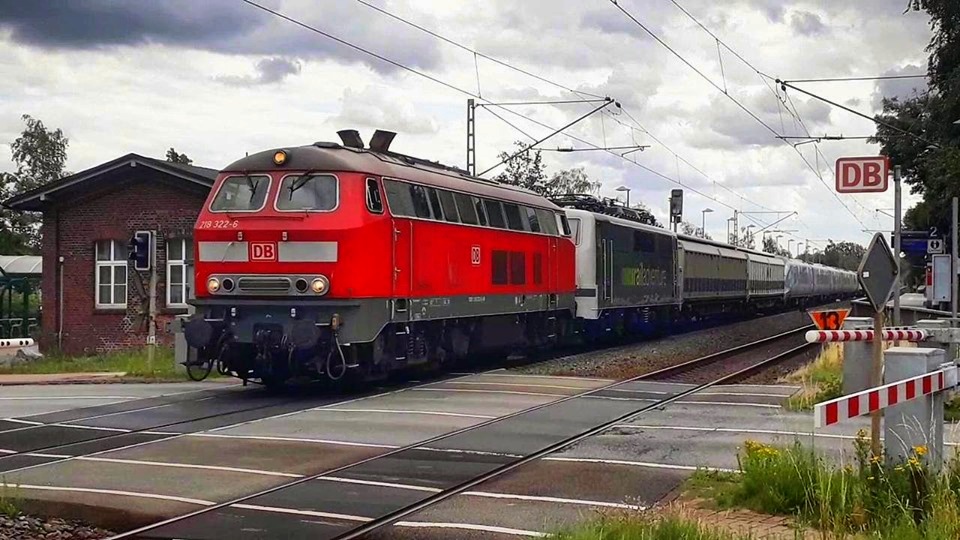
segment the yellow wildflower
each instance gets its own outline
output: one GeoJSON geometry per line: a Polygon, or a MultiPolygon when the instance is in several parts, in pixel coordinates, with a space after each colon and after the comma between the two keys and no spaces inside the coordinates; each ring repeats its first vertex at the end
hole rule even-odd
{"type": "Polygon", "coordinates": [[[919,445],[913,448],[914,452],[917,456],[922,457],[926,455],[928,451],[926,445],[919,445]]]}

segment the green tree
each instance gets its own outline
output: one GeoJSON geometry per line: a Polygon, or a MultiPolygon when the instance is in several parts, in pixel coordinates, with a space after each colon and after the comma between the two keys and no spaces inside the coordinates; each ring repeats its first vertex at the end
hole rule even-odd
{"type": "Polygon", "coordinates": [[[851,242],[840,242],[838,243],[830,242],[824,250],[821,262],[826,265],[853,271],[857,270],[866,252],[866,248],[862,245],[851,242]]]}
{"type": "Polygon", "coordinates": [[[188,157],[185,153],[182,154],[177,152],[172,146],[166,153],[166,161],[174,163],[189,165],[193,164],[193,160],[188,157]]]}
{"type": "Polygon", "coordinates": [[[542,195],[550,197],[567,194],[596,194],[601,186],[601,182],[595,182],[590,180],[582,167],[558,171],[544,183],[542,195]]]}
{"type": "MultiPolygon", "coordinates": [[[[61,178],[67,174],[64,169],[69,141],[60,129],[50,130],[40,120],[27,115],[22,115],[26,127],[19,137],[11,144],[12,158],[17,172],[0,174],[0,196],[3,200],[61,178]]],[[[0,213],[0,254],[25,254],[38,252],[40,245],[40,215],[32,212],[14,212],[4,208],[0,213]]]]}
{"type": "Polygon", "coordinates": [[[876,118],[924,139],[903,134],[884,126],[878,126],[873,142],[879,142],[883,153],[891,158],[894,164],[901,166],[904,182],[909,185],[913,193],[922,195],[922,201],[905,213],[904,220],[908,228],[925,230],[935,226],[943,231],[950,231],[950,201],[953,196],[960,196],[960,127],[953,123],[960,118],[960,3],[955,0],[910,0],[907,10],[926,11],[931,19],[932,38],[927,48],[929,53],[928,70],[929,88],[906,99],[883,99],[883,112],[876,118]]]}
{"type": "Polygon", "coordinates": [[[771,236],[763,236],[763,246],[762,251],[768,253],[775,255],[786,257],[790,257],[790,253],[785,249],[778,246],[776,240],[771,236]]]}
{"type": "Polygon", "coordinates": [[[547,177],[540,150],[521,152],[517,156],[510,157],[516,152],[524,149],[528,146],[520,140],[513,143],[517,148],[515,152],[502,152],[498,156],[501,160],[505,160],[505,170],[494,178],[499,182],[518,186],[539,193],[543,192],[547,177]]]}

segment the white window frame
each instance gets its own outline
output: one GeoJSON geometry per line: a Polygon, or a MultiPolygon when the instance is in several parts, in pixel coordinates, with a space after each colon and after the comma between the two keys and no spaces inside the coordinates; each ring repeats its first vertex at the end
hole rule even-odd
{"type": "Polygon", "coordinates": [[[188,308],[187,301],[189,297],[189,278],[192,271],[192,266],[191,261],[188,257],[188,246],[192,245],[192,239],[183,237],[168,239],[166,243],[166,306],[170,308],[188,308]],[[171,301],[172,279],[172,274],[171,269],[175,266],[179,266],[183,269],[181,275],[182,280],[176,284],[182,287],[183,302],[177,303],[171,301]],[[177,242],[181,247],[181,259],[172,259],[170,255],[170,245],[177,242]]]}
{"type": "Polygon", "coordinates": [[[118,309],[127,307],[127,296],[129,293],[129,273],[128,262],[126,258],[117,260],[117,247],[123,245],[117,240],[100,240],[95,243],[95,251],[94,255],[95,267],[95,307],[103,309],[118,309]],[[110,303],[104,303],[100,301],[100,288],[101,284],[100,275],[100,269],[106,267],[110,267],[110,303]],[[115,287],[119,284],[114,282],[115,274],[115,268],[123,266],[125,278],[124,289],[126,293],[121,302],[117,302],[117,298],[114,297],[115,287]],[[99,256],[100,244],[103,242],[109,242],[110,252],[108,260],[100,260],[99,256]]]}

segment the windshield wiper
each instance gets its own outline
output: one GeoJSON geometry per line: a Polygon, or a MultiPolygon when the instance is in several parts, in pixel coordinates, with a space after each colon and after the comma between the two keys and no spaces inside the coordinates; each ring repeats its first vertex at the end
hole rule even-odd
{"type": "Polygon", "coordinates": [[[302,175],[293,182],[288,189],[289,191],[288,200],[292,200],[292,196],[294,192],[303,187],[307,182],[317,171],[315,170],[311,170],[302,175]]]}
{"type": "Polygon", "coordinates": [[[259,185],[259,181],[255,182],[249,174],[248,172],[244,172],[244,178],[246,179],[250,193],[250,198],[247,205],[252,205],[257,193],[257,188],[259,185]]]}

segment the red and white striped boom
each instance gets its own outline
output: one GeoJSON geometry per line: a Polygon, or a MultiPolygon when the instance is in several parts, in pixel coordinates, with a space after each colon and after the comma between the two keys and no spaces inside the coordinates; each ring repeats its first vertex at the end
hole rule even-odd
{"type": "MultiPolygon", "coordinates": [[[[874,338],[874,330],[864,329],[866,330],[840,330],[808,331],[805,335],[806,341],[811,343],[824,342],[872,341],[874,338]]],[[[881,339],[884,341],[909,341],[913,342],[926,340],[930,335],[927,330],[919,329],[885,328],[881,332],[881,339]]]]}
{"type": "Polygon", "coordinates": [[[859,416],[864,415],[926,395],[937,392],[957,385],[957,366],[950,366],[940,370],[923,375],[899,381],[818,404],[814,406],[815,426],[819,428],[829,426],[859,416]]]}

